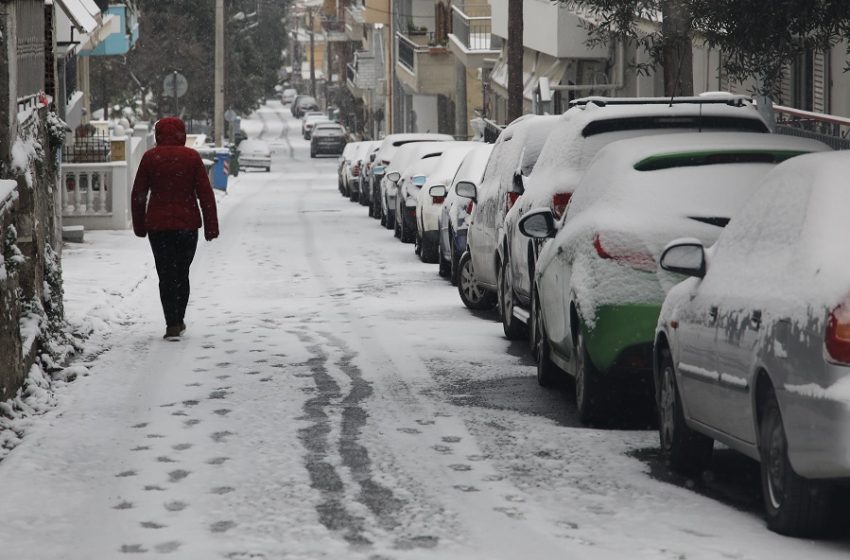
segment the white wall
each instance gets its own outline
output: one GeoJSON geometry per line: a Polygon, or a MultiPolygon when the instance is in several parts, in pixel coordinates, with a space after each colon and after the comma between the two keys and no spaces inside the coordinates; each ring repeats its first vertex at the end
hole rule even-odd
{"type": "Polygon", "coordinates": [[[427,132],[437,133],[439,129],[438,113],[437,96],[417,95],[412,95],[412,109],[416,112],[417,120],[416,118],[417,131],[422,133],[427,132]]]}

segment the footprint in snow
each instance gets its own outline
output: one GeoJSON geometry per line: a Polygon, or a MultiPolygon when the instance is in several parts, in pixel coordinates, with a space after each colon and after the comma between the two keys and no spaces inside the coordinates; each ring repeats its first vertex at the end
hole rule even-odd
{"type": "Polygon", "coordinates": [[[136,447],[131,449],[130,451],[136,452],[141,451],[148,450],[151,448],[148,446],[138,446],[136,447]]]}
{"type": "Polygon", "coordinates": [[[126,501],[124,501],[114,506],[113,505],[113,509],[120,510],[124,510],[131,509],[134,507],[133,503],[126,501]]]}
{"type": "Polygon", "coordinates": [[[139,423],[132,426],[133,429],[139,429],[144,428],[148,426],[148,423],[139,423]]]}
{"type": "Polygon", "coordinates": [[[483,477],[482,478],[483,481],[490,482],[496,482],[501,481],[505,478],[501,475],[495,474],[490,474],[492,475],[487,475],[483,477]]]}
{"type": "Polygon", "coordinates": [[[177,444],[172,446],[172,450],[173,449],[177,451],[182,451],[190,449],[193,445],[189,443],[180,443],[182,444],[177,444]]]}
{"type": "Polygon", "coordinates": [[[202,368],[198,367],[200,368],[194,368],[192,371],[196,373],[203,373],[208,371],[208,369],[206,368],[202,368]]]}
{"type": "Polygon", "coordinates": [[[161,463],[175,463],[176,461],[166,456],[158,456],[156,460],[161,463]]]}
{"type": "Polygon", "coordinates": [[[398,428],[397,431],[408,434],[419,434],[422,432],[421,431],[415,428],[411,428],[403,427],[402,428],[398,428]]]}
{"type": "Polygon", "coordinates": [[[224,399],[228,396],[228,391],[224,390],[215,390],[210,393],[208,397],[210,399],[224,399]]]}
{"type": "Polygon", "coordinates": [[[521,520],[525,518],[524,513],[517,509],[512,507],[495,507],[493,510],[504,514],[510,518],[513,519],[521,520]]]}
{"type": "Polygon", "coordinates": [[[162,487],[157,485],[147,485],[142,488],[146,491],[163,491],[166,489],[162,487]]]}
{"type": "Polygon", "coordinates": [[[217,457],[207,460],[207,464],[212,465],[222,465],[222,464],[231,459],[228,457],[217,457]]]}
{"type": "Polygon", "coordinates": [[[180,501],[172,501],[164,504],[164,508],[168,511],[173,512],[177,512],[183,510],[189,505],[184,502],[180,501]]]}
{"type": "Polygon", "coordinates": [[[211,493],[215,494],[220,495],[226,494],[234,491],[236,489],[235,488],[228,486],[224,486],[220,487],[212,488],[211,493]]]}
{"type": "Polygon", "coordinates": [[[211,439],[215,442],[220,443],[225,441],[225,439],[235,434],[229,431],[219,431],[221,432],[216,432],[210,435],[211,439]]]}
{"type": "Polygon", "coordinates": [[[259,379],[260,382],[268,382],[272,380],[272,378],[270,377],[267,377],[259,379]]]}
{"type": "Polygon", "coordinates": [[[187,387],[200,387],[202,384],[198,382],[192,382],[194,383],[188,383],[184,385],[187,387]]]}
{"type": "Polygon", "coordinates": [[[474,462],[485,461],[490,457],[486,455],[469,455],[468,457],[467,455],[467,460],[474,462]]]}
{"type": "Polygon", "coordinates": [[[141,522],[140,525],[142,528],[151,529],[159,529],[164,528],[167,526],[166,525],[150,521],[145,521],[147,522],[141,522]]]}
{"type": "Polygon", "coordinates": [[[229,521],[219,521],[214,523],[210,525],[210,531],[214,533],[222,533],[236,527],[236,523],[228,520],[229,521]]]}
{"type": "Polygon", "coordinates": [[[527,500],[521,496],[517,495],[507,495],[503,497],[505,498],[505,500],[510,502],[517,503],[523,503],[527,500]]]}
{"type": "Polygon", "coordinates": [[[442,438],[442,441],[446,443],[458,443],[463,440],[462,439],[461,437],[455,436],[446,436],[442,438]]]}
{"type": "Polygon", "coordinates": [[[232,365],[230,362],[220,362],[215,364],[217,368],[218,367],[228,367],[232,365]]]}
{"type": "Polygon", "coordinates": [[[221,416],[225,416],[231,412],[231,410],[229,409],[218,409],[214,411],[214,413],[221,416]]]}
{"type": "Polygon", "coordinates": [[[187,427],[195,426],[201,422],[201,420],[195,419],[191,419],[184,421],[184,425],[187,427]]]}
{"type": "Polygon", "coordinates": [[[420,420],[416,420],[417,424],[424,426],[429,425],[434,425],[436,421],[431,420],[419,419],[420,420]]]}
{"type": "Polygon", "coordinates": [[[222,374],[224,375],[220,375],[216,376],[217,379],[222,380],[226,379],[230,377],[232,377],[228,374],[222,374]]]}
{"type": "Polygon", "coordinates": [[[159,553],[170,553],[178,550],[182,543],[178,541],[170,541],[158,544],[153,547],[159,553]]]}
{"type": "Polygon", "coordinates": [[[468,493],[469,492],[476,492],[480,491],[475,487],[470,485],[454,485],[453,488],[459,491],[468,493]]]}
{"type": "Polygon", "coordinates": [[[256,370],[252,370],[250,371],[246,371],[245,374],[248,375],[257,375],[261,373],[260,371],[256,370]]]}
{"type": "Polygon", "coordinates": [[[182,401],[182,404],[189,407],[198,405],[200,401],[192,399],[194,400],[186,400],[182,401]]]}
{"type": "Polygon", "coordinates": [[[149,439],[160,439],[166,437],[164,436],[165,435],[153,433],[155,434],[149,434],[145,436],[149,439]]]}
{"type": "Polygon", "coordinates": [[[127,470],[129,471],[124,471],[115,475],[115,477],[121,478],[128,477],[136,476],[137,472],[133,470],[127,470]]]}
{"type": "Polygon", "coordinates": [[[449,465],[449,466],[452,470],[460,472],[471,471],[472,469],[473,468],[469,465],[463,464],[451,464],[453,465],[449,465]]]}
{"type": "Polygon", "coordinates": [[[451,447],[444,445],[435,445],[431,448],[433,449],[439,453],[444,454],[451,454],[453,450],[452,449],[451,447]]]}
{"type": "Polygon", "coordinates": [[[186,411],[179,410],[172,413],[172,416],[188,416],[188,413],[184,412],[186,411]]]}
{"type": "Polygon", "coordinates": [[[119,551],[123,553],[144,553],[149,552],[140,544],[133,544],[129,545],[125,544],[120,547],[119,551]]]}

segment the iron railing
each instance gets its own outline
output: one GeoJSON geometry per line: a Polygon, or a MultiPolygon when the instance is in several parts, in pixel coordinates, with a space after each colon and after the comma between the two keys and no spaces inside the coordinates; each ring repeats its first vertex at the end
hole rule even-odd
{"type": "Polygon", "coordinates": [[[783,106],[774,105],[773,109],[777,124],[776,132],[782,134],[815,139],[825,143],[835,149],[845,150],[850,148],[850,119],[806,111],[783,106]]]}
{"type": "Polygon", "coordinates": [[[488,15],[473,16],[466,13],[464,8],[457,6],[452,6],[453,15],[452,32],[467,50],[492,50],[499,47],[494,47],[493,42],[493,37],[491,33],[491,17],[488,15]]]}
{"type": "Polygon", "coordinates": [[[17,78],[17,98],[19,110],[37,105],[39,93],[45,90],[45,17],[44,4],[42,0],[18,0],[15,7],[16,21],[16,52],[17,78]]]}
{"type": "Polygon", "coordinates": [[[95,134],[97,135],[79,137],[75,138],[73,142],[63,146],[62,160],[66,163],[84,163],[107,162],[111,162],[111,144],[109,136],[105,134],[95,134]]]}
{"type": "Polygon", "coordinates": [[[418,47],[415,43],[408,39],[403,34],[397,34],[398,42],[398,62],[412,72],[415,72],[415,54],[418,47]]]}

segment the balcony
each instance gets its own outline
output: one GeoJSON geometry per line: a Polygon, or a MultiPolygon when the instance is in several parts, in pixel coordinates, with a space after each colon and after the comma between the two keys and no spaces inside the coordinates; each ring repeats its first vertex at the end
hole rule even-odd
{"type": "Polygon", "coordinates": [[[502,39],[491,34],[490,5],[464,6],[452,5],[453,32],[448,35],[450,51],[468,68],[487,68],[493,66],[493,62],[500,54],[502,39]]]}
{"type": "Polygon", "coordinates": [[[350,40],[346,31],[346,24],[344,20],[341,20],[335,17],[323,16],[321,20],[321,25],[327,42],[333,43],[342,42],[346,42],[350,40]]]}
{"type": "Polygon", "coordinates": [[[352,94],[356,97],[365,100],[369,94],[379,88],[379,84],[383,75],[383,61],[375,56],[371,51],[357,51],[354,55],[354,60],[346,66],[347,85],[352,94]]]}
{"type": "Polygon", "coordinates": [[[443,46],[435,45],[433,34],[427,33],[422,34],[414,33],[407,35],[398,32],[396,36],[397,54],[396,74],[398,79],[409,93],[428,95],[454,95],[456,82],[455,60],[450,50],[443,46]]]}
{"type": "Polygon", "coordinates": [[[350,41],[362,41],[365,35],[364,30],[364,11],[362,7],[354,5],[346,8],[345,19],[345,31],[350,41]]]}

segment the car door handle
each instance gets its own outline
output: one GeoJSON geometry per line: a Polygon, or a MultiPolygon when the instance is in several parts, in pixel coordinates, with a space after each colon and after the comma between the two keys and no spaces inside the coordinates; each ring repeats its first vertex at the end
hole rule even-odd
{"type": "Polygon", "coordinates": [[[759,330],[762,320],[762,312],[759,310],[754,310],[751,315],[750,319],[751,327],[755,330],[759,330]]]}
{"type": "Polygon", "coordinates": [[[716,306],[711,306],[709,310],[709,317],[712,322],[716,321],[718,313],[718,307],[716,306]]]}

